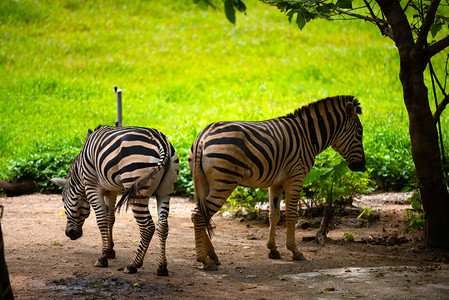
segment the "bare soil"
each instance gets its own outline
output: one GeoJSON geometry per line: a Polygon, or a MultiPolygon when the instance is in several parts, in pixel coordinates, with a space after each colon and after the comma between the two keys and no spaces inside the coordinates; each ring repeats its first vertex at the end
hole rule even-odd
{"type": "MultiPolygon", "coordinates": [[[[328,242],[323,246],[301,240],[315,235],[317,228],[297,229],[297,244],[306,257],[307,261],[292,261],[290,252],[285,248],[285,225],[278,226],[277,240],[282,259],[269,260],[266,245],[268,226],[264,221],[251,221],[221,216],[214,216],[215,232],[213,243],[222,264],[217,271],[203,271],[200,264],[195,261],[193,227],[189,217],[195,204],[187,198],[172,198],[169,221],[170,231],[167,243],[169,277],[156,276],[158,252],[157,236],[153,238],[143,266],[136,274],[126,274],[121,270],[133,258],[139,235],[137,225],[130,212],[122,212],[117,216],[114,241],[117,258],[109,261],[109,268],[97,268],[93,266],[101,251],[100,235],[92,213],[85,223],[83,237],[75,241],[69,240],[64,233],[67,218],[61,214],[63,209],[60,195],[34,194],[20,197],[0,198],[0,204],[6,208],[1,221],[5,244],[5,254],[15,299],[110,299],[168,299],[240,299],[244,298],[251,299],[355,299],[359,298],[398,299],[449,299],[449,268],[447,251],[427,249],[423,247],[421,232],[403,233],[408,224],[403,212],[408,207],[407,194],[390,194],[365,195],[356,205],[360,207],[373,207],[374,217],[370,222],[361,223],[356,217],[358,212],[337,218],[337,227],[328,233],[328,242]],[[344,233],[353,235],[355,241],[349,241],[343,237],[344,233]],[[377,240],[381,245],[369,243],[377,240]]],[[[151,212],[156,215],[155,207],[152,203],[151,212]]]]}

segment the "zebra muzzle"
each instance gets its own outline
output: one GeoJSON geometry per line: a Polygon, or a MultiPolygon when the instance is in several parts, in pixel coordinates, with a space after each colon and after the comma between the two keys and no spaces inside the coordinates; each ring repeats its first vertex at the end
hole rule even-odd
{"type": "Polygon", "coordinates": [[[67,228],[66,231],[66,236],[70,238],[71,240],[75,240],[81,237],[83,233],[83,231],[82,230],[78,230],[71,228],[67,228]]]}

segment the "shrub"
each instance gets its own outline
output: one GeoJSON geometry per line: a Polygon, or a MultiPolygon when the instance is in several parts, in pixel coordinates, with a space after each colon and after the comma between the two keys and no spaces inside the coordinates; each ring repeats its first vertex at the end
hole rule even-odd
{"type": "Polygon", "coordinates": [[[35,180],[39,192],[60,192],[61,188],[50,182],[49,179],[55,177],[66,178],[69,167],[71,162],[79,152],[81,149],[73,146],[69,146],[49,152],[46,151],[42,152],[38,152],[27,157],[11,160],[7,169],[9,174],[8,178],[13,180],[26,179],[31,179],[35,180]]]}
{"type": "Polygon", "coordinates": [[[415,190],[412,195],[408,200],[411,203],[412,209],[405,210],[404,213],[406,215],[408,219],[408,224],[410,226],[406,229],[406,233],[410,231],[418,230],[422,230],[424,229],[425,219],[425,213],[422,206],[421,197],[419,190],[415,190]]]}

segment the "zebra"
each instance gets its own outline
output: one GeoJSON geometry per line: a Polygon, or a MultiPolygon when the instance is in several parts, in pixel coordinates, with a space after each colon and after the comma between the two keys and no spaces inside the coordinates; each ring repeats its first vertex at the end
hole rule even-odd
{"type": "Polygon", "coordinates": [[[155,226],[148,208],[149,197],[154,194],[157,200],[158,220],[156,229],[160,243],[160,252],[157,275],[162,276],[168,276],[166,254],[166,241],[168,233],[168,225],[169,203],[179,171],[179,162],[178,157],[173,147],[164,134],[155,129],[136,127],[118,127],[100,126],[93,132],[89,130],[88,135],[80,152],[72,162],[66,179],[56,178],[50,179],[54,183],[63,187],[62,197],[67,218],[66,235],[74,241],[82,236],[82,227],[85,220],[89,215],[91,205],[94,210],[102,241],[102,253],[95,263],[95,267],[108,267],[108,258],[115,258],[115,254],[112,231],[115,220],[115,211],[120,209],[124,204],[130,204],[135,218],[139,226],[140,236],[140,242],[132,262],[123,269],[127,273],[135,273],[143,264],[144,257],[155,230],[155,226]],[[124,193],[116,206],[116,198],[118,193],[124,193]]]}
{"type": "Polygon", "coordinates": [[[363,128],[357,115],[362,113],[360,103],[354,96],[336,96],[323,99],[302,107],[283,117],[258,122],[242,121],[220,122],[211,123],[202,130],[194,142],[189,153],[189,163],[194,183],[194,197],[197,203],[192,215],[196,248],[196,260],[202,263],[205,270],[216,270],[220,263],[210,239],[212,231],[210,219],[222,206],[237,186],[254,188],[269,188],[269,218],[270,226],[267,244],[270,259],[279,259],[280,255],[275,242],[275,232],[280,216],[280,201],[283,191],[285,191],[287,233],[286,247],[292,252],[292,260],[305,260],[304,254],[298,250],[295,240],[295,224],[297,216],[297,207],[304,179],[312,167],[316,156],[330,146],[344,158],[352,171],[361,171],[365,165],[365,157],[362,140],[363,128]]]}

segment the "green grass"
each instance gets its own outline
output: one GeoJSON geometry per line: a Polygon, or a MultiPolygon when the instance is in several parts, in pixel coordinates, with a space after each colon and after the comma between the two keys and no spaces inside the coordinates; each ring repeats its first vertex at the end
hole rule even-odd
{"type": "MultiPolygon", "coordinates": [[[[408,119],[402,99],[402,87],[398,79],[399,65],[398,53],[392,41],[380,36],[377,28],[365,22],[329,22],[321,20],[310,23],[301,31],[277,10],[254,1],[246,1],[249,10],[246,15],[238,14],[236,27],[227,21],[221,8],[216,10],[199,7],[191,1],[84,1],[80,0],[32,1],[7,0],[0,3],[0,171],[3,178],[15,177],[10,167],[14,162],[40,153],[72,146],[80,147],[88,129],[100,124],[113,125],[116,119],[114,85],[123,89],[123,126],[143,126],[156,128],[166,133],[180,154],[183,167],[187,166],[186,155],[191,144],[201,129],[210,122],[221,120],[261,120],[284,115],[305,104],[324,97],[342,94],[356,95],[362,101],[366,153],[374,175],[385,181],[395,168],[400,172],[412,169],[407,125],[408,119]],[[382,170],[386,160],[390,163],[388,170],[382,170]]],[[[438,58],[434,63],[436,68],[444,66],[444,59],[438,58]]],[[[443,127],[447,128],[448,118],[445,114],[443,127]]]]}

